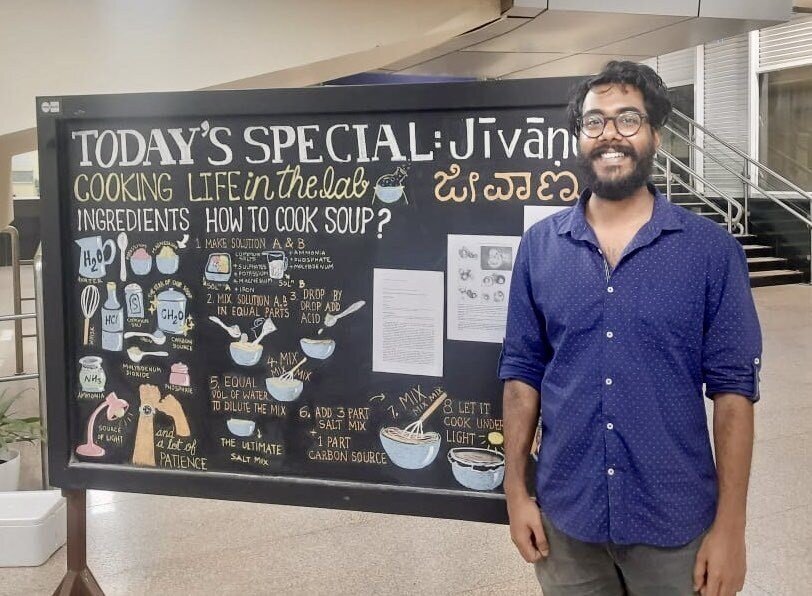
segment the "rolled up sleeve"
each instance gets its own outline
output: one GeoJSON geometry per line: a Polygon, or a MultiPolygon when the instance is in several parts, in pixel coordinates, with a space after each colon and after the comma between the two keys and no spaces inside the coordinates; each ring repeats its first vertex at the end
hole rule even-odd
{"type": "Polygon", "coordinates": [[[546,335],[544,318],[534,299],[530,273],[532,262],[530,251],[531,242],[526,234],[519,247],[511,281],[506,330],[506,334],[498,367],[498,376],[503,381],[511,379],[519,380],[539,390],[546,365],[552,352],[546,335]]]}
{"type": "Polygon", "coordinates": [[[719,393],[732,393],[741,395],[754,402],[760,399],[759,378],[762,361],[762,338],[757,314],[752,295],[746,258],[743,248],[733,237],[728,236],[723,250],[715,251],[706,286],[706,294],[702,362],[703,380],[707,397],[712,398],[719,393]]]}

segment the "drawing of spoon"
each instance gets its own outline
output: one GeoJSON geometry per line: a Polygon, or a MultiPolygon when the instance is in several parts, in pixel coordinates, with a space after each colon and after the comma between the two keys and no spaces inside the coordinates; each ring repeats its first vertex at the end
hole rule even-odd
{"type": "Polygon", "coordinates": [[[267,318],[263,324],[260,333],[254,341],[250,342],[255,345],[259,343],[265,336],[273,332],[277,329],[275,325],[271,319],[267,318]]]}
{"type": "Polygon", "coordinates": [[[239,339],[241,335],[241,332],[239,328],[236,324],[229,326],[225,325],[218,317],[214,316],[209,316],[208,319],[217,324],[223,328],[231,337],[235,339],[239,339]]]}
{"type": "Polygon", "coordinates": [[[125,252],[128,245],[128,239],[126,233],[120,232],[117,237],[117,244],[120,254],[120,278],[121,282],[125,282],[127,275],[125,260],[125,252]]]}
{"type": "MultiPolygon", "coordinates": [[[[361,309],[365,305],[365,301],[358,301],[349,306],[345,311],[337,315],[329,313],[325,314],[324,325],[326,327],[331,327],[335,325],[338,320],[361,309]]],[[[322,334],[324,327],[318,330],[318,335],[322,334]]]]}
{"type": "Polygon", "coordinates": [[[124,334],[124,338],[127,339],[134,337],[143,337],[151,340],[154,344],[159,345],[163,345],[167,339],[165,334],[159,329],[153,334],[142,332],[127,332],[124,334]]]}
{"type": "Polygon", "coordinates": [[[145,352],[136,346],[133,346],[127,349],[127,353],[129,357],[133,362],[138,363],[146,356],[168,356],[168,352],[163,351],[155,352],[145,352]]]}

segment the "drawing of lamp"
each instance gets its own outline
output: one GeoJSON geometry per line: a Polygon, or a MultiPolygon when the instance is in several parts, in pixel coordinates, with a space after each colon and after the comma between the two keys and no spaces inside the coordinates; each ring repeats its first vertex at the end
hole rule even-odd
{"type": "Polygon", "coordinates": [[[128,410],[129,406],[128,402],[117,397],[115,393],[111,392],[107,396],[103,402],[93,411],[88,421],[86,438],[86,442],[76,447],[76,454],[87,457],[102,457],[105,453],[105,449],[95,443],[93,439],[94,427],[97,416],[104,408],[107,408],[106,416],[108,421],[113,421],[122,418],[128,410]]]}

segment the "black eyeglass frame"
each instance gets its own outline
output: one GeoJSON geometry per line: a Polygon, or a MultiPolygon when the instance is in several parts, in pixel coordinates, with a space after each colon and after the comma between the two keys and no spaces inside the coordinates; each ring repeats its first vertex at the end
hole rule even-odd
{"type": "Polygon", "coordinates": [[[631,137],[637,134],[645,121],[650,120],[648,115],[632,110],[627,110],[614,116],[605,116],[599,113],[595,113],[580,117],[578,121],[579,128],[579,132],[583,132],[588,138],[597,138],[601,136],[605,130],[607,123],[612,121],[616,131],[621,136],[625,138],[631,137]],[[630,114],[632,114],[640,118],[640,123],[633,133],[625,134],[617,127],[617,119],[630,114]],[[603,125],[598,133],[593,135],[587,133],[584,126],[584,118],[597,117],[603,119],[603,125]]]}

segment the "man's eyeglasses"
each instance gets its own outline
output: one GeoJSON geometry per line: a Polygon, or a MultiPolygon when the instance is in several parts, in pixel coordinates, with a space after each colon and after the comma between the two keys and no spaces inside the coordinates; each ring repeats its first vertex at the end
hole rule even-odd
{"type": "Polygon", "coordinates": [[[598,138],[603,132],[608,121],[612,121],[618,133],[624,137],[630,137],[636,134],[641,127],[644,120],[649,117],[636,111],[625,111],[613,117],[607,117],[600,114],[590,114],[579,119],[580,130],[589,138],[598,138]]]}

